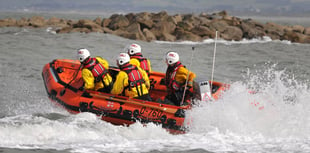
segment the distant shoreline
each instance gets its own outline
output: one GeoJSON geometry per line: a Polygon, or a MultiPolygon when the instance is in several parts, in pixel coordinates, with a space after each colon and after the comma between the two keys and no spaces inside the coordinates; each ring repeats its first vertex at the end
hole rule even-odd
{"type": "Polygon", "coordinates": [[[60,34],[65,33],[78,32],[87,33],[91,32],[108,33],[135,40],[150,41],[185,41],[187,40],[196,42],[215,37],[215,30],[220,32],[219,38],[226,40],[231,40],[238,41],[244,39],[260,38],[264,36],[268,36],[273,40],[288,40],[292,42],[303,43],[310,43],[310,17],[286,17],[244,16],[238,17],[229,15],[226,11],[208,14],[207,13],[193,14],[174,14],[172,15],[165,11],[154,13],[149,12],[131,13],[116,13],[111,15],[107,13],[100,15],[99,12],[90,12],[86,14],[76,14],[76,12],[56,12],[58,13],[50,12],[0,12],[0,27],[14,26],[19,27],[33,27],[37,28],[49,26],[54,27],[56,32],[60,34]]]}
{"type": "MultiPolygon", "coordinates": [[[[11,16],[16,16],[16,19],[20,19],[20,18],[29,16],[38,15],[46,17],[46,18],[55,17],[70,19],[86,19],[84,18],[93,19],[97,17],[106,18],[107,18],[114,14],[126,14],[131,12],[89,12],[67,11],[60,11],[56,12],[52,11],[25,11],[21,10],[19,11],[0,11],[0,19],[11,16]]],[[[244,19],[250,18],[261,22],[274,22],[280,24],[286,23],[286,22],[291,24],[289,25],[295,25],[299,23],[301,25],[306,27],[310,27],[310,16],[304,15],[302,16],[298,15],[294,16],[294,15],[290,16],[272,15],[268,16],[262,15],[231,15],[244,19]]],[[[177,13],[168,13],[168,14],[172,15],[177,13]]]]}

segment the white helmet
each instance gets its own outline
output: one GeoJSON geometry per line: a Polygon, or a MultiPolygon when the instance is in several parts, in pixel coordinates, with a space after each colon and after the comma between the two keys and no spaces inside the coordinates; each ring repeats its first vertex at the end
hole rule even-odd
{"type": "Polygon", "coordinates": [[[126,53],[120,53],[118,57],[117,58],[117,64],[119,65],[123,65],[129,62],[130,60],[130,58],[128,54],[126,53]]]}
{"type": "Polygon", "coordinates": [[[77,57],[80,62],[82,62],[89,57],[90,57],[90,53],[87,49],[83,48],[81,48],[77,50],[77,57]]]}
{"type": "Polygon", "coordinates": [[[179,57],[178,53],[170,51],[170,52],[167,53],[165,59],[166,57],[166,63],[170,65],[173,64],[177,63],[179,61],[179,57]]]}
{"type": "Polygon", "coordinates": [[[127,51],[129,55],[135,55],[137,53],[141,53],[141,46],[137,44],[132,44],[126,47],[126,51],[127,51]]]}

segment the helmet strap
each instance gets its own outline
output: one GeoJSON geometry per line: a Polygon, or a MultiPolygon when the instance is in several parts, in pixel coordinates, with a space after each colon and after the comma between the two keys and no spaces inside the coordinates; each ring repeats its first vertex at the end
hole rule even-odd
{"type": "Polygon", "coordinates": [[[175,67],[181,64],[181,62],[179,61],[173,64],[168,64],[170,65],[168,66],[175,67]]]}
{"type": "Polygon", "coordinates": [[[92,58],[88,57],[81,63],[84,65],[88,64],[91,60],[91,59],[92,58]]]}
{"type": "Polygon", "coordinates": [[[142,57],[142,54],[141,53],[137,53],[133,55],[140,56],[142,57]]]}
{"type": "Polygon", "coordinates": [[[118,63],[119,68],[121,69],[125,68],[129,66],[129,62],[126,63],[122,64],[124,65],[119,65],[118,63]]]}

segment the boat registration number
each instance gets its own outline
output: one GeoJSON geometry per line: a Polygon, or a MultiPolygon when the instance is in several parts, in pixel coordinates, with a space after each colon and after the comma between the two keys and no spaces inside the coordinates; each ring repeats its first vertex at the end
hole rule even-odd
{"type": "Polygon", "coordinates": [[[160,119],[163,114],[163,111],[156,109],[144,107],[143,106],[140,110],[140,115],[145,117],[152,118],[160,119]]]}

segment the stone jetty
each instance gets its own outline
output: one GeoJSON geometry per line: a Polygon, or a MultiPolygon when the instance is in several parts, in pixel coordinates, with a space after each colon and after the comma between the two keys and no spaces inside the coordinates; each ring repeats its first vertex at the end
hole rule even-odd
{"type": "Polygon", "coordinates": [[[310,27],[304,27],[300,25],[286,26],[288,25],[281,25],[271,22],[261,23],[252,19],[243,19],[228,15],[227,11],[223,11],[211,14],[204,13],[196,14],[181,14],[169,15],[166,11],[155,13],[143,12],[139,13],[117,14],[112,15],[108,18],[102,18],[98,17],[93,20],[88,19],[72,20],[65,19],[54,17],[47,19],[41,16],[34,16],[30,18],[22,18],[18,20],[11,18],[0,19],[0,27],[8,27],[12,26],[19,27],[32,27],[36,28],[53,27],[58,34],[77,32],[88,33],[92,32],[107,33],[135,40],[150,41],[158,40],[165,41],[193,41],[198,42],[210,38],[215,38],[215,31],[219,31],[219,39],[238,41],[244,39],[260,38],[264,36],[267,36],[274,40],[287,40],[298,43],[310,43],[310,27]]]}

